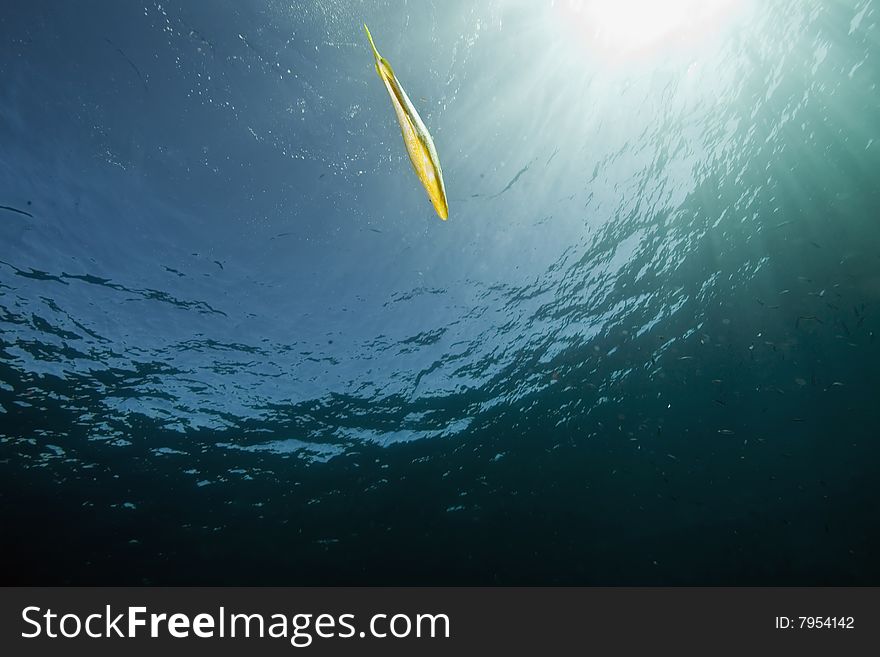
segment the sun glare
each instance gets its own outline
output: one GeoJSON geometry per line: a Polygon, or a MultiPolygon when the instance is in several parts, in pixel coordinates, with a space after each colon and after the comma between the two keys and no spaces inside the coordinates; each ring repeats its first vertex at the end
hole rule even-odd
{"type": "Polygon", "coordinates": [[[559,6],[566,15],[566,19],[580,30],[582,38],[588,39],[589,45],[605,52],[622,56],[643,54],[665,48],[691,44],[712,34],[736,7],[743,4],[743,0],[562,0],[559,6]]]}

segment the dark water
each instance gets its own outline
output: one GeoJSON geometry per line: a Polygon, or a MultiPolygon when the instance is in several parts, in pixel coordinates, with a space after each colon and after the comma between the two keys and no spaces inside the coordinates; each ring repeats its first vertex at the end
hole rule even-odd
{"type": "Polygon", "coordinates": [[[628,16],[570,2],[166,2],[106,2],[8,2],[0,14],[0,502],[4,583],[207,583],[880,584],[880,444],[880,185],[880,6],[875,0],[671,3],[659,17],[654,2],[628,16]],[[362,30],[365,20],[435,137],[449,192],[450,220],[439,222],[412,173],[362,30]]]}

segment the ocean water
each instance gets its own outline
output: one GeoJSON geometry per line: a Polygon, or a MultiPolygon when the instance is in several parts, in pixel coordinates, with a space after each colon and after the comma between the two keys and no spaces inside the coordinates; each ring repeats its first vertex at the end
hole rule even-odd
{"type": "Polygon", "coordinates": [[[341,0],[176,2],[7,2],[0,14],[0,539],[5,584],[880,584],[880,211],[880,5],[876,0],[538,1],[349,2],[341,0]],[[451,217],[441,223],[412,172],[386,92],[376,74],[361,23],[366,22],[434,137],[444,171],[451,217]]]}

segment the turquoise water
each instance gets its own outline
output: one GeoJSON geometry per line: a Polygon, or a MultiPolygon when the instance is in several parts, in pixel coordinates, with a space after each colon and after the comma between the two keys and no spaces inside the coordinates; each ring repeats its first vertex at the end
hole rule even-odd
{"type": "Polygon", "coordinates": [[[85,3],[20,2],[0,14],[0,512],[6,583],[474,584],[879,584],[878,519],[880,311],[880,140],[880,7],[875,1],[669,2],[514,2],[121,3],[97,0],[85,3]],[[432,134],[443,165],[451,218],[441,223],[411,170],[387,95],[374,69],[361,23],[366,22],[432,134]]]}

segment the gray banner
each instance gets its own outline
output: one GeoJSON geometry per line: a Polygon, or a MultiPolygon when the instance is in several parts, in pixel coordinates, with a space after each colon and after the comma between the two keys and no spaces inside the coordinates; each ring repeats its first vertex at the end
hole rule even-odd
{"type": "Polygon", "coordinates": [[[866,654],[879,640],[880,589],[874,588],[338,588],[7,588],[0,590],[0,648],[4,654],[156,655],[228,654],[277,655],[303,651],[312,654],[586,654],[594,652],[624,654],[662,647],[678,654],[728,654],[758,650],[763,654],[866,654]]]}

